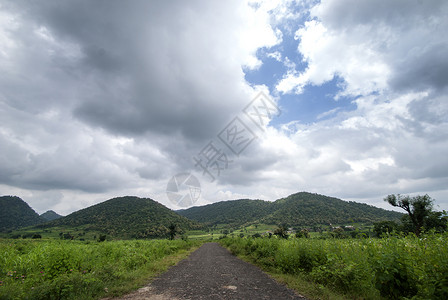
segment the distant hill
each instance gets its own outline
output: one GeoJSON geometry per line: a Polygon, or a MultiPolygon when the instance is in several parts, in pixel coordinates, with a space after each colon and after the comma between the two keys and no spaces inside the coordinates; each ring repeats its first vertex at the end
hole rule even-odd
{"type": "Polygon", "coordinates": [[[38,215],[27,203],[20,198],[15,196],[0,196],[0,231],[3,232],[10,230],[17,229],[22,227],[35,225],[46,221],[38,215]]]}
{"type": "Polygon", "coordinates": [[[335,198],[322,195],[304,192],[300,192],[278,200],[271,202],[259,200],[237,200],[220,202],[199,207],[193,207],[185,210],[177,211],[180,215],[193,220],[211,225],[218,224],[228,224],[233,227],[240,226],[247,223],[282,224],[286,224],[290,226],[309,226],[323,224],[348,224],[354,222],[371,223],[386,220],[399,220],[403,214],[396,212],[386,210],[365,204],[345,201],[335,198]]]}
{"type": "Polygon", "coordinates": [[[176,224],[184,230],[197,228],[201,226],[195,222],[185,218],[152,199],[129,196],[110,199],[106,201],[75,212],[69,215],[38,226],[39,228],[66,227],[72,230],[77,229],[81,229],[85,231],[97,231],[114,237],[125,238],[155,238],[168,236],[168,227],[172,224],[176,224]]]}
{"type": "Polygon", "coordinates": [[[365,204],[352,201],[348,202],[337,198],[316,194],[304,192],[300,192],[278,200],[273,203],[273,213],[263,218],[264,222],[270,224],[277,224],[283,221],[287,223],[300,226],[306,225],[329,224],[341,224],[354,222],[371,223],[386,220],[398,220],[404,215],[394,211],[390,211],[365,204]]]}
{"type": "Polygon", "coordinates": [[[52,221],[60,218],[63,217],[52,210],[49,210],[39,216],[47,221],[52,221]]]}
{"type": "Polygon", "coordinates": [[[203,223],[214,224],[227,224],[231,226],[238,226],[248,222],[252,222],[260,219],[268,215],[272,212],[272,202],[258,200],[240,199],[242,200],[224,201],[202,206],[189,208],[189,209],[176,211],[181,215],[189,219],[203,223]]]}

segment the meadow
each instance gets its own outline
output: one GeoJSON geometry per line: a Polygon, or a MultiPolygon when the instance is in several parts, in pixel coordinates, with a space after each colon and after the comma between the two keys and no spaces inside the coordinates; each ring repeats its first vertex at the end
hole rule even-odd
{"type": "Polygon", "coordinates": [[[391,236],[379,239],[364,238],[356,239],[319,239],[295,238],[291,239],[265,238],[229,238],[221,239],[220,243],[236,255],[258,265],[275,277],[312,298],[327,299],[339,298],[344,299],[448,299],[448,233],[442,234],[428,234],[419,238],[412,235],[404,236],[391,236]]]}
{"type": "Polygon", "coordinates": [[[99,297],[120,295],[144,285],[148,280],[187,256],[189,252],[199,246],[201,242],[178,240],[134,240],[97,242],[93,241],[55,240],[0,240],[0,299],[98,299],[99,297]]]}

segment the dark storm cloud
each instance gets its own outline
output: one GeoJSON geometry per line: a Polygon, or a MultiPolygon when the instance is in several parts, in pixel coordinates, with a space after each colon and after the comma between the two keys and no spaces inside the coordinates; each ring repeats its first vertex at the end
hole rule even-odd
{"type": "Polygon", "coordinates": [[[235,7],[240,7],[237,1],[230,3],[194,1],[172,1],[168,2],[134,1],[130,4],[120,1],[81,1],[5,1],[1,3],[0,27],[0,109],[3,125],[0,135],[3,166],[0,171],[1,183],[30,190],[74,190],[96,193],[145,184],[147,179],[156,181],[171,177],[173,173],[193,169],[192,157],[228,122],[229,118],[246,105],[254,91],[244,80],[243,65],[254,49],[241,42],[239,34],[247,22],[242,14],[235,14],[235,7]]]}
{"type": "Polygon", "coordinates": [[[438,90],[442,90],[448,87],[448,44],[444,43],[423,46],[419,51],[415,49],[409,49],[409,54],[406,60],[402,60],[397,62],[395,74],[391,80],[391,85],[398,90],[414,90],[419,91],[431,88],[438,90]]]}
{"type": "Polygon", "coordinates": [[[378,1],[360,0],[342,0],[338,1],[324,1],[311,10],[321,20],[328,30],[329,34],[335,36],[347,49],[352,45],[366,47],[371,51],[378,53],[378,57],[370,63],[375,63],[382,59],[387,64],[390,74],[384,73],[382,78],[387,78],[388,89],[401,93],[412,91],[423,91],[429,89],[442,90],[448,86],[448,42],[445,37],[448,24],[448,3],[443,0],[424,1],[414,0],[382,0],[378,1]]]}
{"type": "Polygon", "coordinates": [[[156,2],[142,1],[135,2],[131,5],[120,1],[46,1],[42,3],[24,2],[9,5],[33,24],[28,27],[45,27],[55,39],[76,45],[81,51],[80,57],[68,65],[59,64],[57,52],[49,63],[52,68],[62,69],[66,76],[70,76],[79,89],[74,110],[74,115],[80,119],[115,133],[127,135],[139,135],[149,131],[170,134],[179,130],[188,138],[204,139],[218,129],[225,120],[236,102],[243,100],[237,91],[232,91],[234,82],[229,77],[229,69],[220,71],[215,68],[219,58],[203,43],[199,41],[201,35],[205,37],[214,34],[201,24],[193,28],[187,28],[199,15],[195,8],[205,3],[192,2],[187,5],[182,2],[172,2],[162,5],[156,2]],[[216,91],[222,91],[222,99],[216,99],[216,91]]]}

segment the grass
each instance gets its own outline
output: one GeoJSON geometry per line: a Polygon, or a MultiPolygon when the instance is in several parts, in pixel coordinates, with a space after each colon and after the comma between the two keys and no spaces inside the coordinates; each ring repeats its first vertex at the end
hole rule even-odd
{"type": "Polygon", "coordinates": [[[220,242],[235,254],[260,266],[274,277],[290,286],[311,299],[400,299],[404,298],[421,299],[448,299],[448,233],[443,234],[429,234],[421,238],[413,236],[401,237],[392,236],[387,238],[379,239],[301,239],[280,240],[275,238],[223,238],[220,242]]]}
{"type": "Polygon", "coordinates": [[[184,258],[202,243],[197,241],[140,240],[120,241],[90,242],[55,240],[0,240],[0,299],[95,299],[106,296],[118,296],[142,286],[151,278],[164,271],[170,266],[184,258]]]}

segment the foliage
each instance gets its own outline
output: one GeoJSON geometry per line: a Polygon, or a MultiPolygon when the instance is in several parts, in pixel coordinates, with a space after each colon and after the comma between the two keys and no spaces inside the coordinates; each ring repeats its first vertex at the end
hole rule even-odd
{"type": "Polygon", "coordinates": [[[434,200],[427,194],[422,196],[420,195],[414,197],[391,194],[383,200],[395,207],[399,207],[406,211],[407,215],[402,218],[403,230],[405,232],[409,231],[413,232],[418,236],[425,230],[435,229],[440,232],[446,230],[447,226],[447,221],[443,214],[444,213],[432,211],[434,200]]]}
{"type": "Polygon", "coordinates": [[[11,196],[2,196],[0,199],[0,231],[6,231],[22,227],[27,226],[35,225],[40,223],[45,222],[45,219],[41,218],[30,206],[19,197],[11,196]]]}
{"type": "Polygon", "coordinates": [[[96,231],[109,236],[130,239],[134,238],[138,239],[147,238],[166,238],[170,236],[169,224],[177,224],[178,228],[193,229],[202,227],[196,223],[181,216],[159,203],[151,199],[127,196],[112,199],[84,209],[80,210],[69,215],[44,224],[38,225],[37,228],[44,229],[49,229],[57,227],[65,227],[69,228],[73,231],[80,228],[84,231],[96,231]]]}
{"type": "Polygon", "coordinates": [[[288,234],[288,230],[285,225],[280,225],[276,230],[275,228],[274,235],[275,235],[279,237],[284,239],[288,239],[289,235],[288,234]]]}
{"type": "Polygon", "coordinates": [[[179,240],[173,241],[164,240],[138,241],[106,241],[101,243],[93,242],[84,243],[76,241],[52,240],[41,241],[31,240],[0,240],[0,299],[94,299],[105,294],[105,290],[113,293],[114,287],[122,286],[124,282],[131,281],[146,272],[145,278],[149,270],[159,263],[162,258],[189,249],[198,243],[179,240]]]}
{"type": "Polygon", "coordinates": [[[404,297],[416,299],[448,299],[448,233],[441,234],[427,234],[419,238],[414,235],[403,237],[392,236],[381,239],[291,239],[247,238],[227,238],[219,241],[235,254],[250,257],[252,261],[260,266],[279,273],[293,275],[299,277],[304,276],[317,284],[321,284],[336,291],[345,293],[352,298],[377,299],[384,297],[392,299],[396,299],[404,297]]]}
{"type": "Polygon", "coordinates": [[[190,208],[185,210],[180,210],[176,213],[193,220],[210,225],[226,224],[230,227],[238,227],[248,222],[253,222],[261,218],[270,213],[272,205],[272,203],[267,201],[257,200],[241,199],[243,200],[224,201],[203,206],[190,208]]]}
{"type": "Polygon", "coordinates": [[[172,223],[168,226],[169,232],[169,238],[170,240],[174,240],[176,235],[178,234],[182,234],[183,232],[181,228],[179,228],[177,224],[172,223]]]}
{"type": "Polygon", "coordinates": [[[305,228],[306,229],[301,229],[301,230],[297,232],[295,236],[298,238],[308,238],[310,237],[309,230],[305,228]]]}
{"type": "Polygon", "coordinates": [[[339,199],[311,193],[301,192],[279,200],[272,202],[257,200],[237,200],[220,202],[199,207],[194,207],[186,210],[178,211],[179,214],[196,221],[206,223],[211,225],[220,224],[228,224],[229,227],[237,227],[247,224],[254,224],[258,223],[269,224],[277,224],[286,223],[291,227],[309,226],[321,224],[347,224],[355,222],[370,223],[387,220],[393,220],[398,221],[403,214],[378,208],[365,204],[344,201],[339,199]]]}
{"type": "Polygon", "coordinates": [[[381,237],[388,234],[399,231],[399,224],[393,221],[383,221],[374,224],[374,228],[373,230],[374,232],[377,237],[381,237]]]}
{"type": "Polygon", "coordinates": [[[63,217],[52,210],[49,210],[44,213],[39,216],[47,221],[51,221],[63,217]]]}

